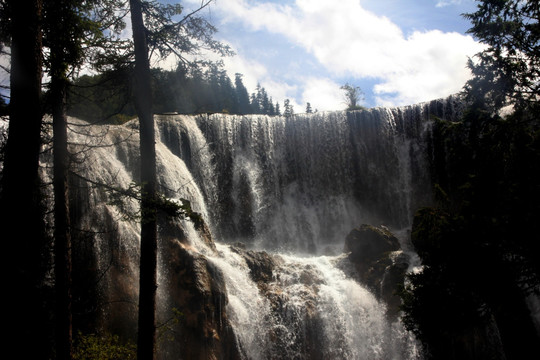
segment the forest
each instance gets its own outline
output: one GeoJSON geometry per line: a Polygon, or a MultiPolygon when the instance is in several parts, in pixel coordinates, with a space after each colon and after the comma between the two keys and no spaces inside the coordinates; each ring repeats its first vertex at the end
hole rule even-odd
{"type": "MultiPolygon", "coordinates": [[[[204,73],[200,67],[187,71],[180,67],[173,71],[168,71],[160,69],[152,69],[152,90],[154,98],[153,108],[155,113],[199,114],[204,113],[221,113],[242,115],[249,114],[282,115],[281,108],[284,113],[292,114],[294,110],[286,98],[282,108],[278,102],[274,102],[264,87],[258,85],[253,93],[249,93],[242,80],[242,74],[237,73],[233,84],[227,73],[216,64],[212,64],[204,73]]],[[[129,73],[119,71],[93,76],[85,75],[76,79],[72,85],[68,94],[67,111],[69,115],[94,122],[121,123],[136,116],[136,112],[130,96],[130,90],[127,86],[129,73]]]]}
{"type": "MultiPolygon", "coordinates": [[[[249,92],[238,72],[232,80],[219,63],[195,60],[191,56],[203,48],[224,57],[234,55],[228,46],[213,39],[216,29],[201,13],[214,0],[204,0],[196,11],[185,13],[182,5],[140,0],[0,0],[0,50],[11,57],[9,96],[0,100],[0,115],[7,116],[9,126],[1,142],[0,225],[3,242],[3,261],[6,335],[2,352],[23,359],[157,359],[159,327],[156,317],[158,243],[163,229],[162,216],[190,220],[200,232],[207,231],[200,215],[193,211],[189,202],[172,202],[160,189],[154,114],[202,115],[221,114],[242,115],[261,114],[293,120],[294,111],[288,99],[281,105],[260,85],[249,92]],[[130,189],[118,189],[112,184],[95,184],[121,202],[134,200],[139,205],[140,251],[136,339],[128,340],[112,334],[81,333],[86,319],[79,312],[83,293],[86,297],[84,306],[92,307],[95,294],[85,292],[86,283],[74,269],[72,249],[77,249],[73,220],[74,178],[82,181],[74,169],[75,155],[67,133],[75,126],[69,123],[70,116],[100,125],[121,125],[135,119],[140,134],[138,180],[130,189]],[[151,68],[150,59],[176,55],[179,65],[175,71],[151,68]],[[119,37],[129,17],[132,28],[132,38],[119,37]],[[46,167],[39,158],[52,149],[51,159],[46,167]],[[81,69],[91,63],[93,75],[81,75],[81,69]],[[45,170],[52,174],[50,180],[41,178],[45,170]]],[[[536,1],[481,0],[476,12],[464,15],[471,23],[470,33],[487,47],[468,62],[472,75],[459,95],[465,110],[457,122],[433,117],[425,151],[429,160],[432,204],[415,210],[409,239],[422,262],[421,271],[410,273],[396,290],[401,299],[402,322],[421,344],[423,359],[523,359],[540,357],[540,324],[531,310],[540,295],[540,245],[538,223],[540,207],[540,7],[536,1]]],[[[251,271],[261,278],[272,262],[266,253],[251,253],[240,246],[235,250],[261,266],[251,271]]],[[[237,194],[226,180],[225,199],[237,196],[239,203],[253,208],[254,198],[249,191],[237,194]]],[[[248,175],[228,174],[243,166],[239,163],[222,171],[245,188],[251,184],[248,175]]],[[[344,115],[348,122],[358,113],[370,111],[356,105],[356,95],[344,115]]],[[[242,226],[254,232],[253,220],[240,211],[242,226]]],[[[212,339],[234,342],[227,329],[212,339]]],[[[233,351],[220,353],[222,359],[242,358],[233,351]]],[[[270,168],[271,155],[260,154],[263,166],[270,168]]],[[[185,272],[199,270],[190,259],[185,272]]],[[[181,150],[194,157],[195,150],[184,146],[181,150]]],[[[317,116],[309,102],[305,114],[317,116]]],[[[193,359],[200,349],[188,349],[193,359]]],[[[336,191],[331,183],[327,192],[336,191]]],[[[356,197],[361,189],[352,192],[356,197]]]]}

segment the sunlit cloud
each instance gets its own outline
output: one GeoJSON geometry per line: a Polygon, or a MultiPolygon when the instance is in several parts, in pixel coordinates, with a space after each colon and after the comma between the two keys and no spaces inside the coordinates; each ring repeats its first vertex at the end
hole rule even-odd
{"type": "Polygon", "coordinates": [[[308,102],[312,105],[314,109],[322,111],[331,110],[337,110],[345,108],[343,93],[340,89],[341,85],[327,78],[321,78],[314,77],[306,79],[303,83],[303,89],[302,98],[303,102],[307,104],[308,102]]]}
{"type": "Polygon", "coordinates": [[[361,3],[355,0],[343,0],[338,3],[327,0],[296,0],[293,6],[266,2],[250,2],[243,0],[229,0],[223,10],[223,21],[241,23],[249,31],[263,31],[282,36],[295,45],[303,48],[310,54],[331,74],[337,77],[353,77],[359,79],[374,79],[376,83],[372,91],[376,93],[378,104],[398,105],[429,100],[459,91],[470,74],[466,66],[467,58],[480,51],[483,47],[470,37],[457,33],[447,33],[436,30],[418,31],[406,36],[400,28],[386,17],[377,15],[362,8],[361,3]]]}
{"type": "Polygon", "coordinates": [[[437,2],[436,7],[443,7],[451,5],[458,5],[462,3],[464,1],[462,0],[441,0],[437,2]]]}

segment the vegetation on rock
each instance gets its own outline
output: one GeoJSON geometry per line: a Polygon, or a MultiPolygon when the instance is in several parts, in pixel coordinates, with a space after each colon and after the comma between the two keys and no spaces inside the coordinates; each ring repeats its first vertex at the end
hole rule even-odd
{"type": "Polygon", "coordinates": [[[536,345],[539,339],[527,301],[530,296],[538,296],[540,289],[540,244],[537,240],[537,220],[540,215],[540,183],[538,179],[540,159],[540,129],[538,99],[538,35],[539,8],[533,1],[479,1],[478,12],[466,15],[474,23],[470,32],[489,45],[479,56],[480,63],[470,63],[474,76],[464,89],[471,106],[457,124],[435,119],[432,130],[432,145],[430,149],[436,206],[419,210],[415,216],[412,231],[412,241],[423,261],[423,271],[409,276],[409,284],[402,293],[405,324],[416,333],[425,346],[428,358],[441,359],[512,359],[538,357],[540,352],[536,345]],[[503,117],[497,113],[504,105],[513,105],[512,114],[503,117]]]}

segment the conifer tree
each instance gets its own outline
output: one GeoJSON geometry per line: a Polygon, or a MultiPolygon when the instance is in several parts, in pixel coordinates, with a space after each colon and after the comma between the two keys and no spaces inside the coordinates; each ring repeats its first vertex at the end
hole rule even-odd
{"type": "Polygon", "coordinates": [[[14,350],[17,358],[34,359],[48,359],[50,349],[47,328],[47,315],[44,311],[43,283],[45,271],[43,260],[47,258],[45,250],[45,235],[41,203],[40,180],[38,171],[41,142],[42,112],[41,90],[42,80],[42,0],[19,0],[17,1],[2,1],[0,5],[2,12],[1,26],[3,40],[8,42],[11,50],[10,95],[8,137],[5,150],[0,198],[0,226],[2,233],[3,251],[6,255],[2,264],[2,272],[7,275],[5,288],[9,290],[6,307],[9,311],[4,323],[9,330],[5,333],[6,346],[14,350]]]}
{"type": "Polygon", "coordinates": [[[289,99],[286,99],[284,102],[284,111],[283,115],[287,117],[289,117],[293,115],[294,114],[294,110],[292,104],[291,104],[289,99]]]}
{"type": "Polygon", "coordinates": [[[235,77],[235,86],[236,94],[238,101],[238,112],[243,115],[251,113],[251,107],[248,92],[242,81],[242,74],[236,72],[235,77]]]}
{"type": "Polygon", "coordinates": [[[540,90],[540,14],[540,7],[537,1],[503,0],[483,0],[478,2],[477,11],[464,16],[471,21],[472,27],[467,31],[488,47],[470,60],[468,64],[473,74],[473,78],[467,82],[465,89],[468,98],[478,106],[486,107],[492,110],[497,110],[506,105],[511,104],[520,109],[538,106],[540,90]]]}
{"type": "MultiPolygon", "coordinates": [[[[155,137],[152,102],[150,59],[152,53],[164,58],[172,54],[176,55],[180,62],[189,62],[187,54],[196,54],[202,49],[210,50],[222,55],[228,55],[232,53],[229,47],[212,39],[216,29],[203,18],[196,16],[197,12],[207,7],[213,0],[204,1],[198,9],[186,15],[177,22],[176,17],[182,14],[182,6],[178,4],[163,4],[156,2],[144,2],[144,7],[142,0],[129,0],[132,24],[135,59],[135,104],[140,124],[141,181],[142,185],[141,202],[141,240],[139,302],[139,316],[137,350],[138,360],[151,360],[155,358],[156,342],[156,320],[155,316],[156,306],[157,274],[157,218],[158,214],[155,137]]],[[[198,61],[197,65],[209,63],[198,61]]]]}

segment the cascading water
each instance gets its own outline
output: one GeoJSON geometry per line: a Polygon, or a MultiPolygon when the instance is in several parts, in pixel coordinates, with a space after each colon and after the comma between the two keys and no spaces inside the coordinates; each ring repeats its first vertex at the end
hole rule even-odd
{"type": "Polygon", "coordinates": [[[213,179],[197,178],[203,187],[210,183],[217,189],[215,203],[210,206],[212,220],[219,238],[235,241],[239,239],[260,247],[311,253],[322,253],[329,244],[341,243],[348,231],[361,222],[384,223],[394,228],[404,228],[410,225],[412,211],[420,204],[429,202],[429,177],[423,134],[431,116],[456,116],[455,108],[457,100],[451,99],[447,101],[406,108],[390,109],[381,108],[360,112],[334,112],[286,117],[210,115],[196,117],[197,124],[205,139],[204,143],[190,142],[192,148],[208,148],[213,155],[212,167],[215,171],[213,179]]]}
{"type": "MultiPolygon", "coordinates": [[[[416,359],[422,357],[416,343],[399,321],[387,319],[385,305],[343,270],[343,244],[346,233],[361,223],[385,224],[398,232],[409,228],[413,209],[429,202],[429,175],[425,139],[431,115],[453,120],[459,115],[459,99],[451,98],[414,106],[391,109],[380,108],[353,112],[333,112],[287,117],[210,115],[190,116],[156,116],[158,168],[160,190],[167,198],[190,202],[193,209],[202,216],[216,242],[214,247],[203,239],[190,220],[182,220],[178,225],[189,244],[180,246],[196,258],[197,272],[204,266],[223,281],[228,302],[206,306],[221,311],[223,305],[242,359],[416,359]],[[255,269],[246,260],[246,249],[256,249],[272,265],[264,281],[254,280],[255,269]]],[[[108,284],[102,292],[113,291],[106,303],[116,304],[119,297],[137,299],[138,225],[125,219],[126,213],[137,214],[137,201],[123,202],[124,211],[119,211],[118,202],[111,201],[110,192],[92,184],[106,184],[128,190],[138,178],[138,137],[136,121],[122,126],[99,127],[91,126],[71,133],[73,143],[92,143],[92,147],[74,146],[73,151],[86,150],[76,172],[85,176],[72,178],[75,225],[87,232],[94,231],[93,245],[101,269],[115,268],[108,273],[108,284]]],[[[162,255],[160,284],[174,272],[162,255]]],[[[163,288],[160,292],[161,308],[169,308],[174,302],[163,288]]],[[[174,350],[161,357],[169,359],[184,358],[174,350]]],[[[136,312],[123,310],[127,314],[116,322],[122,323],[136,312]]],[[[119,307],[112,306],[103,313],[122,312],[119,307]]]]}

